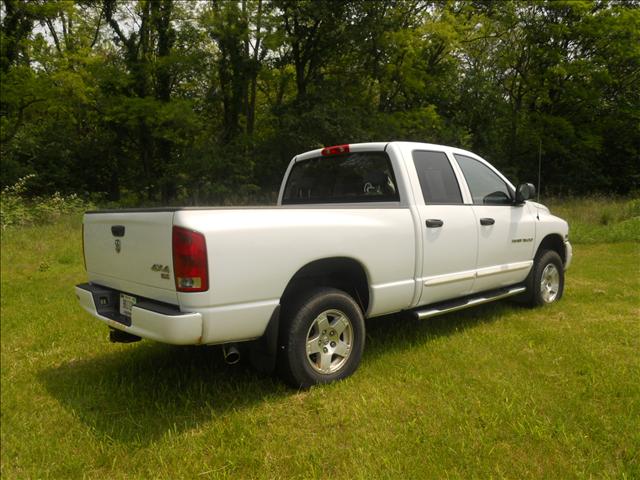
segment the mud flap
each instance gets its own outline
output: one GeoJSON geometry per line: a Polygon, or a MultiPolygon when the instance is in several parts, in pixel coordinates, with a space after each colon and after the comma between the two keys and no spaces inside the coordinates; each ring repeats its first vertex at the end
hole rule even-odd
{"type": "Polygon", "coordinates": [[[251,365],[257,371],[266,374],[271,374],[275,371],[277,355],[277,347],[279,332],[280,304],[274,310],[264,333],[262,337],[252,343],[250,347],[249,357],[251,365]]]}

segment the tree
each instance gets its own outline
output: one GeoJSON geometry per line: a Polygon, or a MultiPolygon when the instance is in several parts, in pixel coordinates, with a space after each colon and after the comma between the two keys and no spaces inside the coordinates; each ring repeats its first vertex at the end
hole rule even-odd
{"type": "Polygon", "coordinates": [[[640,9],[636,3],[611,0],[468,1],[454,2],[420,0],[212,0],[196,3],[186,0],[2,0],[0,39],[0,170],[2,185],[12,184],[24,174],[35,173],[30,193],[93,193],[126,205],[245,201],[256,195],[269,195],[276,189],[288,161],[295,153],[328,144],[395,139],[426,141],[467,147],[483,155],[516,180],[535,180],[539,145],[543,154],[543,190],[550,193],[632,192],[640,187],[640,77],[640,9]]]}

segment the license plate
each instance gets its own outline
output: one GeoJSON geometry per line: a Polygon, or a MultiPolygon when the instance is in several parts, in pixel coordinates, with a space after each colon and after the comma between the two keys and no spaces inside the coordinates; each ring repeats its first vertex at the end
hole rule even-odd
{"type": "Polygon", "coordinates": [[[136,304],[136,297],[124,294],[120,294],[120,314],[121,314],[127,317],[131,317],[132,311],[132,306],[136,304]]]}

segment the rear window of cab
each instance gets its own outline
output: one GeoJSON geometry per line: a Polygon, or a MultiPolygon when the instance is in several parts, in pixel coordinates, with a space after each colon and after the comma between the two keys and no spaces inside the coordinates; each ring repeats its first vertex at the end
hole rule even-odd
{"type": "Polygon", "coordinates": [[[354,152],[328,157],[317,157],[297,162],[291,170],[289,175],[283,196],[282,205],[299,204],[346,203],[381,202],[398,202],[399,198],[397,185],[390,161],[386,152],[354,152]]]}

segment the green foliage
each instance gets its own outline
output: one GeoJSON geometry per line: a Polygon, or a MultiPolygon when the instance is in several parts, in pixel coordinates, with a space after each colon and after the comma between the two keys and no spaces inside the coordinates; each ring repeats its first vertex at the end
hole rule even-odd
{"type": "Polygon", "coordinates": [[[237,198],[272,195],[292,155],[322,145],[357,141],[413,140],[456,145],[479,152],[515,180],[531,181],[537,179],[538,152],[542,148],[542,189],[546,195],[627,194],[640,188],[640,10],[635,3],[597,0],[520,2],[338,1],[255,0],[193,3],[185,0],[103,0],[98,2],[2,0],[0,71],[0,185],[7,186],[32,173],[30,195],[95,194],[117,204],[226,203],[232,194],[237,198]]]}
{"type": "Polygon", "coordinates": [[[32,174],[19,179],[16,184],[3,188],[0,194],[0,226],[3,230],[9,227],[20,226],[39,225],[56,222],[61,216],[70,215],[78,215],[94,207],[92,203],[82,200],[75,194],[64,196],[57,192],[49,196],[27,196],[28,189],[26,184],[36,176],[32,174]]]}

